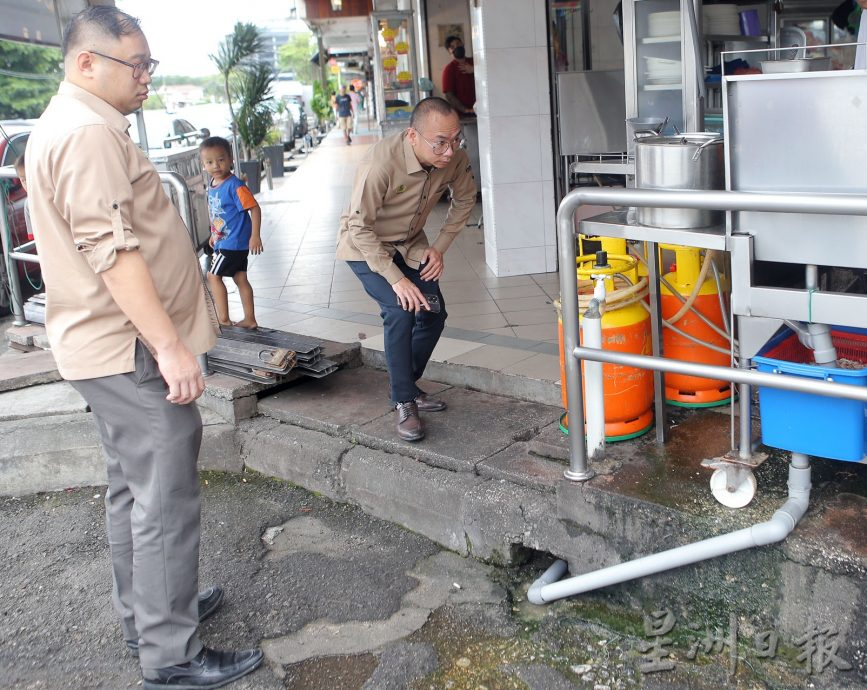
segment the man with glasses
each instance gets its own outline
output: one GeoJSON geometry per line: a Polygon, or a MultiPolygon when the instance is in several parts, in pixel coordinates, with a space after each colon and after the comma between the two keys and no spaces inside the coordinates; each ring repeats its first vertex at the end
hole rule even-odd
{"type": "Polygon", "coordinates": [[[476,184],[467,154],[464,150],[457,110],[440,97],[421,100],[412,113],[409,128],[378,143],[369,150],[357,171],[348,207],[341,218],[336,258],[346,260],[368,294],[379,304],[384,325],[384,346],[399,439],[418,442],[425,436],[425,426],[418,413],[445,410],[446,404],[425,394],[417,386],[444,327],[447,314],[438,282],[444,271],[443,255],[464,226],[476,201],[476,184]],[[447,190],[451,191],[451,202],[445,222],[430,244],[424,230],[427,217],[447,190]]]}
{"type": "Polygon", "coordinates": [[[199,481],[196,466],[203,428],[195,402],[205,387],[196,356],[209,350],[216,340],[211,308],[192,243],[180,217],[166,195],[154,166],[129,138],[127,115],[143,105],[156,64],[137,20],[111,6],[95,6],[73,17],[63,37],[64,81],[32,132],[26,154],[35,237],[47,288],[47,333],[60,373],[84,396],[94,414],[107,463],[106,520],[114,580],[113,599],[129,651],[140,659],[144,688],[217,688],[250,672],[262,662],[262,651],[220,652],[204,647],[197,633],[199,621],[216,610],[224,594],[218,586],[198,593],[200,520],[199,481]]]}

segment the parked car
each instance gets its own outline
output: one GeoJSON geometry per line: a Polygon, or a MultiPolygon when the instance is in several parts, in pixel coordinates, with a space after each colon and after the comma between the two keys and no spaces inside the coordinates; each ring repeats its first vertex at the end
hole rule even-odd
{"type": "MultiPolygon", "coordinates": [[[[25,203],[27,194],[19,178],[2,178],[4,209],[9,224],[13,246],[19,247],[32,240],[33,236],[28,231],[25,218],[25,203]]],[[[12,173],[12,167],[17,159],[24,151],[35,121],[21,120],[9,120],[0,122],[0,167],[9,167],[12,173]]],[[[22,295],[25,299],[35,293],[43,289],[39,264],[16,262],[22,295]]],[[[0,311],[8,311],[8,307],[0,294],[0,311]]],[[[4,272],[3,281],[6,277],[4,272]]]]}
{"type": "Polygon", "coordinates": [[[301,139],[308,133],[308,123],[306,110],[302,102],[296,97],[288,97],[283,100],[287,110],[291,111],[295,124],[294,134],[296,139],[301,139]]]}
{"type": "MultiPolygon", "coordinates": [[[[211,135],[208,128],[197,128],[187,120],[163,111],[153,110],[145,110],[143,111],[149,149],[164,148],[171,148],[175,146],[195,146],[211,135]]],[[[129,131],[131,137],[136,144],[140,143],[139,133],[136,113],[126,116],[131,124],[129,131]]]]}
{"type": "Polygon", "coordinates": [[[291,151],[295,146],[295,141],[296,137],[295,132],[296,127],[293,113],[288,107],[278,107],[274,115],[274,121],[275,127],[279,130],[284,151],[291,151]]]}

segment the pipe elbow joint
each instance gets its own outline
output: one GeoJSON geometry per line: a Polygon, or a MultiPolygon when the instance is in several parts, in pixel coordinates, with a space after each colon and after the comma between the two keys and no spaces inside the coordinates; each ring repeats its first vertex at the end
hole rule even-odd
{"type": "Polygon", "coordinates": [[[549,603],[542,597],[541,592],[543,584],[537,581],[530,588],[527,594],[527,598],[530,603],[536,605],[543,605],[549,603]]]}
{"type": "Polygon", "coordinates": [[[753,538],[757,546],[761,546],[782,541],[792,532],[795,526],[796,521],[791,514],[781,510],[777,510],[774,514],[771,519],[753,526],[752,531],[753,538]]]}

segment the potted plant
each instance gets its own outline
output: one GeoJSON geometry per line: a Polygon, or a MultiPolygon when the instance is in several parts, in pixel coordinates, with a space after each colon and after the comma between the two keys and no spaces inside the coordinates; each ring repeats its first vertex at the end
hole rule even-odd
{"type": "Polygon", "coordinates": [[[318,82],[314,82],[313,87],[313,96],[310,104],[311,108],[318,118],[320,125],[320,129],[324,132],[328,130],[329,125],[333,120],[334,116],[334,112],[330,102],[332,93],[330,86],[324,91],[322,85],[318,82]]]}
{"type": "Polygon", "coordinates": [[[280,130],[278,129],[276,125],[272,125],[267,134],[262,147],[263,156],[269,163],[272,177],[284,177],[284,147],[280,130]]]}
{"type": "Polygon", "coordinates": [[[271,95],[270,91],[273,75],[268,66],[254,61],[254,57],[260,50],[263,44],[259,31],[253,24],[237,22],[233,31],[220,45],[217,54],[210,56],[223,77],[224,86],[232,120],[234,156],[240,176],[246,178],[248,186],[255,195],[259,190],[261,164],[258,157],[262,145],[272,125],[271,95]]]}
{"type": "Polygon", "coordinates": [[[247,184],[255,195],[259,190],[260,156],[262,147],[273,125],[273,114],[270,91],[273,77],[270,66],[258,63],[244,66],[236,75],[238,106],[237,120],[238,138],[240,139],[242,160],[239,168],[248,175],[247,184]]]}

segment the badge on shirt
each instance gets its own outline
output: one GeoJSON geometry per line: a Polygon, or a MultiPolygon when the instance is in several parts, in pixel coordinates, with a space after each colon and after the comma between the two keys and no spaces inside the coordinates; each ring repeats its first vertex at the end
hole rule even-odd
{"type": "Polygon", "coordinates": [[[401,184],[396,189],[396,193],[400,194],[401,193],[405,192],[407,188],[406,187],[405,185],[401,184]]]}

